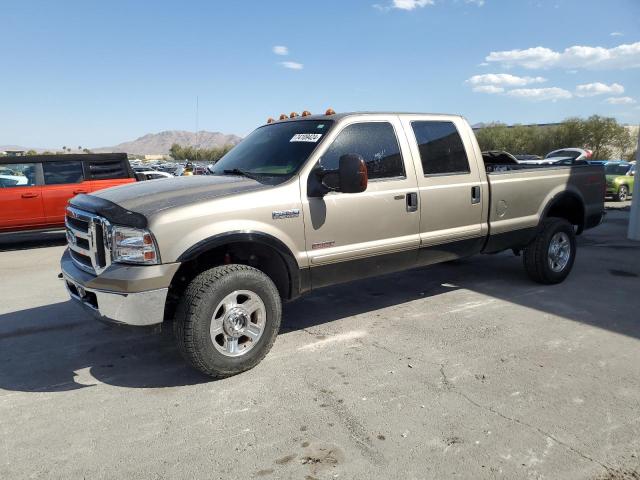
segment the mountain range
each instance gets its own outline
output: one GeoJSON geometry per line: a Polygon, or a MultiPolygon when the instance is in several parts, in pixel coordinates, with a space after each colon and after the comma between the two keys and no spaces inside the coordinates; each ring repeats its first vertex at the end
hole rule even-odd
{"type": "MultiPolygon", "coordinates": [[[[229,144],[235,145],[243,139],[237,135],[229,134],[224,134],[220,132],[198,131],[196,136],[195,132],[176,130],[170,130],[157,133],[147,134],[134,140],[121,143],[117,145],[109,147],[89,148],[92,152],[98,153],[121,152],[138,155],[151,154],[168,154],[172,144],[176,143],[185,146],[196,146],[196,137],[199,148],[205,149],[223,146],[229,144]]],[[[38,148],[26,147],[15,145],[0,145],[0,151],[15,150],[34,150],[39,153],[46,151],[56,152],[61,150],[61,147],[55,148],[38,148]]],[[[74,147],[70,147],[72,153],[83,153],[74,147]]]]}

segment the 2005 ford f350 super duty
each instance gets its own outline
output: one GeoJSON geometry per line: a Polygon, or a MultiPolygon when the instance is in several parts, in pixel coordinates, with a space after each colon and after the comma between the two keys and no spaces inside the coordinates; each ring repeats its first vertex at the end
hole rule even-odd
{"type": "Polygon", "coordinates": [[[281,302],[323,286],[484,253],[512,250],[523,256],[526,273],[535,281],[547,284],[561,283],[570,272],[576,256],[575,235],[599,224],[603,216],[605,181],[602,166],[582,165],[568,166],[494,165],[488,158],[486,166],[473,132],[464,118],[454,115],[378,113],[328,113],[324,115],[306,115],[272,121],[258,128],[214,165],[216,175],[147,181],[74,197],[67,208],[66,222],[68,245],[60,263],[69,295],[99,318],[122,324],[172,326],[181,354],[196,368],[214,377],[230,376],[253,367],[267,354],[276,338],[281,323],[281,302]]]}

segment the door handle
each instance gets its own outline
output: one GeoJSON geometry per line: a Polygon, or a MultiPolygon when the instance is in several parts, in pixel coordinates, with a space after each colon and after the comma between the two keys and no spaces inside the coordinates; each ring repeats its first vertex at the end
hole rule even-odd
{"type": "Polygon", "coordinates": [[[406,208],[407,212],[413,212],[417,211],[418,207],[418,197],[417,193],[413,192],[406,194],[406,208]]]}
{"type": "Polygon", "coordinates": [[[475,186],[471,187],[471,203],[474,204],[479,204],[481,199],[481,193],[480,186],[475,186]]]}
{"type": "Polygon", "coordinates": [[[38,195],[37,193],[29,192],[28,193],[24,193],[20,196],[23,198],[34,198],[38,197],[38,195]]]}

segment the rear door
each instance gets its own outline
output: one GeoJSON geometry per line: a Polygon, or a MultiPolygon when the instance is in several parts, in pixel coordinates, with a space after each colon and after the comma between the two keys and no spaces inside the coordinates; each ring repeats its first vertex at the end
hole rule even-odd
{"type": "Polygon", "coordinates": [[[2,164],[0,172],[0,231],[8,231],[42,227],[45,222],[42,194],[41,180],[42,176],[40,163],[16,163],[14,164],[2,164]]]}
{"type": "Polygon", "coordinates": [[[135,182],[130,173],[130,167],[127,159],[116,159],[89,159],[85,161],[85,167],[91,182],[91,191],[95,191],[127,183],[135,182]]]}
{"type": "Polygon", "coordinates": [[[419,217],[416,177],[407,142],[398,118],[394,116],[367,116],[360,118],[355,117],[337,127],[320,158],[319,162],[325,170],[337,169],[340,156],[348,154],[357,154],[363,157],[367,165],[369,181],[366,191],[354,194],[331,192],[320,198],[310,198],[306,195],[307,177],[315,174],[313,170],[302,176],[303,202],[305,225],[306,250],[310,261],[313,286],[317,287],[414,266],[417,260],[419,217]]]}
{"type": "Polygon", "coordinates": [[[44,183],[42,191],[46,221],[47,225],[63,225],[67,202],[74,196],[81,193],[90,193],[90,183],[84,179],[83,166],[81,160],[62,160],[58,161],[44,162],[42,166],[44,177],[44,183]]]}
{"type": "Polygon", "coordinates": [[[466,122],[461,118],[455,117],[451,118],[432,116],[403,116],[403,124],[409,137],[413,156],[416,160],[416,165],[421,206],[420,235],[422,263],[431,263],[473,254],[481,251],[486,227],[482,221],[483,213],[482,183],[475,158],[469,158],[467,151],[473,156],[473,149],[470,140],[466,134],[466,122]]]}

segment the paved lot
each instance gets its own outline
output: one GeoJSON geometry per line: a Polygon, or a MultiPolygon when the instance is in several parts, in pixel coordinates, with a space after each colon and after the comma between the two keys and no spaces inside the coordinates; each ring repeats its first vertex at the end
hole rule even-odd
{"type": "Polygon", "coordinates": [[[524,275],[520,259],[506,254],[486,256],[327,289],[285,306],[285,326],[270,355],[253,371],[222,381],[210,381],[186,367],[171,344],[159,337],[108,327],[90,320],[67,300],[56,266],[63,249],[59,240],[31,242],[25,251],[10,243],[0,244],[0,478],[293,478],[297,479],[462,478],[639,479],[640,465],[640,244],[625,241],[627,210],[610,211],[606,224],[582,237],[577,262],[571,277],[561,286],[545,287],[530,282],[524,275]]]}

